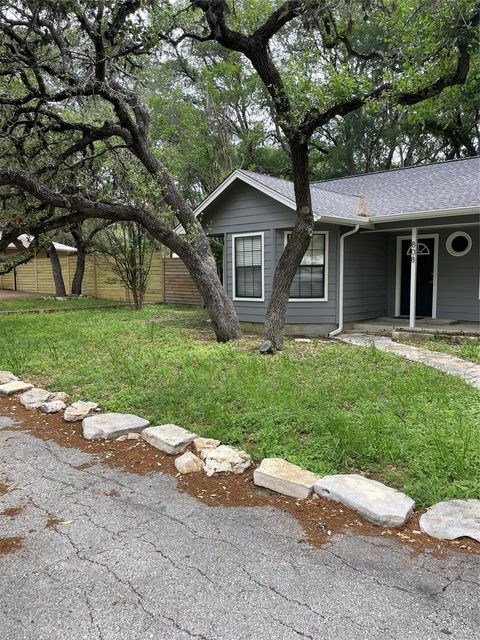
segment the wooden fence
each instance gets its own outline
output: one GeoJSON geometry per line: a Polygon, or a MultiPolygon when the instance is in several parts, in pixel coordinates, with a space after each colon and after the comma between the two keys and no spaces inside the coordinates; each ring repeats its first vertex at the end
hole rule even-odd
{"type": "Polygon", "coordinates": [[[164,258],[164,302],[169,304],[188,305],[201,306],[203,303],[203,299],[183,262],[177,258],[164,258]]]}
{"type": "MultiPolygon", "coordinates": [[[[150,303],[163,302],[173,304],[199,306],[203,304],[202,297],[182,261],[177,258],[165,257],[161,251],[156,251],[153,256],[147,287],[145,302],[150,303]]],[[[112,271],[113,259],[98,255],[88,255],[86,262],[85,273],[82,288],[82,294],[98,298],[126,302],[130,302],[129,292],[112,271]]],[[[38,293],[48,295],[55,295],[55,289],[50,261],[46,253],[40,253],[28,263],[18,266],[15,271],[5,275],[0,275],[0,289],[4,289],[38,293]]],[[[76,256],[59,253],[59,257],[67,293],[71,294],[71,285],[76,265],[76,256]]]]}

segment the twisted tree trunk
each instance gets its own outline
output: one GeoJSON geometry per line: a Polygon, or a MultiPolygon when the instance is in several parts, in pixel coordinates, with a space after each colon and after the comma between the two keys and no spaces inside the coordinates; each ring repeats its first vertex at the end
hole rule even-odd
{"type": "Polygon", "coordinates": [[[86,254],[85,247],[80,244],[77,248],[77,260],[74,275],[72,282],[71,293],[76,296],[80,296],[82,292],[82,287],[85,270],[86,260],[86,254]]]}
{"type": "Polygon", "coordinates": [[[56,250],[53,243],[52,243],[50,248],[48,252],[51,264],[52,269],[52,273],[54,281],[56,294],[57,297],[67,297],[60,261],[56,250]]]}
{"type": "Polygon", "coordinates": [[[265,336],[272,344],[275,350],[281,349],[283,345],[283,332],[288,304],[290,287],[299,265],[309,245],[313,230],[314,222],[312,208],[309,178],[308,144],[303,141],[295,141],[291,146],[291,152],[295,193],[297,210],[297,218],[296,223],[278,263],[275,271],[271,295],[265,319],[265,336]]]}

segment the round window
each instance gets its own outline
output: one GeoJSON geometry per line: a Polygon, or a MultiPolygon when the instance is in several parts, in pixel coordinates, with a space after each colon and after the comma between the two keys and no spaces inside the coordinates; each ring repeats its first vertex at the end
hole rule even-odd
{"type": "Polygon", "coordinates": [[[452,233],[447,239],[446,248],[450,255],[459,257],[467,254],[470,250],[472,245],[472,241],[470,236],[467,233],[460,231],[452,233]]]}

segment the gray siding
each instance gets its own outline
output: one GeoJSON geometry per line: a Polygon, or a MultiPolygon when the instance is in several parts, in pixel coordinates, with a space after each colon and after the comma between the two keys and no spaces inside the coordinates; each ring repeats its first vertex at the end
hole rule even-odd
{"type": "MultiPolygon", "coordinates": [[[[244,322],[263,322],[271,292],[274,269],[283,249],[284,239],[284,231],[291,229],[295,221],[295,212],[261,193],[248,185],[236,182],[213,202],[205,213],[202,222],[208,234],[225,234],[225,273],[224,282],[228,294],[233,298],[232,255],[232,238],[234,234],[260,231],[264,233],[265,302],[235,300],[235,307],[240,320],[244,322]]],[[[289,302],[286,321],[290,324],[336,324],[336,314],[337,287],[336,283],[338,227],[334,225],[320,225],[317,229],[328,231],[328,300],[324,302],[289,302]]]]}
{"type": "Polygon", "coordinates": [[[344,276],[344,321],[348,322],[385,316],[387,312],[388,260],[387,261],[388,234],[365,234],[361,232],[345,239],[344,276]]]}
{"type": "MultiPolygon", "coordinates": [[[[479,280],[480,266],[480,235],[478,226],[463,226],[457,218],[453,217],[442,221],[445,225],[449,224],[456,225],[444,228],[440,227],[424,229],[419,229],[419,234],[430,235],[438,234],[438,267],[437,290],[437,318],[480,322],[479,280]],[[446,242],[449,235],[456,231],[463,231],[469,234],[472,239],[472,247],[468,254],[458,257],[450,255],[446,248],[446,242]]],[[[410,236],[410,229],[391,234],[389,243],[388,290],[388,315],[395,315],[396,268],[397,236],[410,236]]]]}
{"type": "MultiPolygon", "coordinates": [[[[397,222],[381,225],[382,233],[358,233],[345,240],[345,322],[395,314],[396,264],[396,238],[400,235],[409,235],[411,226],[417,225],[421,234],[439,234],[437,318],[480,321],[479,286],[479,227],[469,226],[474,217],[463,216],[438,219],[438,227],[425,229],[432,224],[432,220],[409,221],[403,225],[397,222]],[[445,246],[446,238],[455,230],[463,230],[471,235],[473,242],[472,250],[464,257],[449,256],[445,246]],[[397,229],[408,224],[403,232],[397,229]]],[[[271,292],[274,269],[284,247],[284,231],[292,228],[295,221],[295,212],[246,184],[236,181],[216,199],[204,213],[202,221],[208,233],[225,235],[225,286],[228,294],[233,297],[232,258],[232,234],[263,231],[264,237],[265,302],[234,301],[240,321],[263,323],[271,292]]],[[[339,232],[351,228],[334,225],[317,225],[318,229],[328,231],[328,299],[324,302],[289,302],[287,316],[287,324],[333,325],[337,324],[337,286],[339,232]]]]}
{"type": "Polygon", "coordinates": [[[473,321],[480,322],[479,280],[480,264],[479,266],[480,247],[479,228],[469,227],[454,229],[440,230],[439,237],[437,318],[444,318],[473,321]],[[446,241],[449,235],[455,230],[464,231],[472,237],[472,249],[464,256],[456,257],[449,254],[446,248],[446,241]]]}

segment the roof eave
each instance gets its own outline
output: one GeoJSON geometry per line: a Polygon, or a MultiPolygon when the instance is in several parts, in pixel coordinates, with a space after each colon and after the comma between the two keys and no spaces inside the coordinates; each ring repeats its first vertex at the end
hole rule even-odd
{"type": "Polygon", "coordinates": [[[463,207],[451,209],[446,209],[426,211],[420,211],[390,215],[388,216],[371,216],[369,219],[370,223],[374,224],[408,220],[415,219],[426,219],[440,217],[444,217],[480,214],[480,206],[474,206],[472,207],[463,207]]]}

